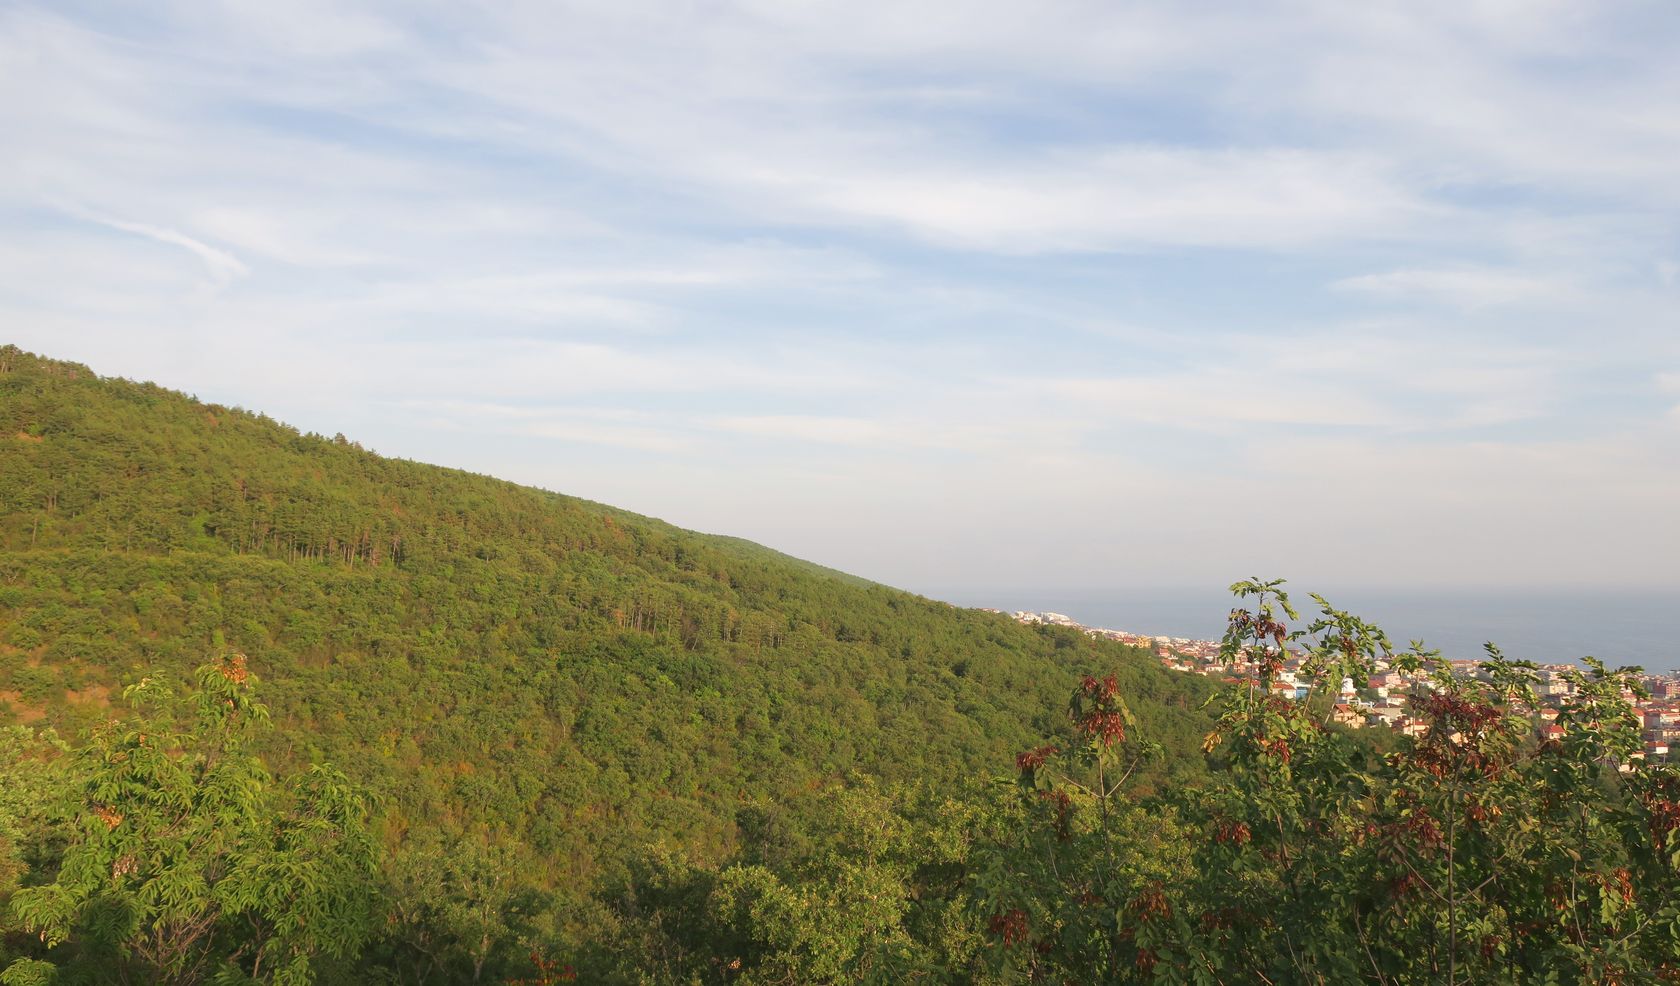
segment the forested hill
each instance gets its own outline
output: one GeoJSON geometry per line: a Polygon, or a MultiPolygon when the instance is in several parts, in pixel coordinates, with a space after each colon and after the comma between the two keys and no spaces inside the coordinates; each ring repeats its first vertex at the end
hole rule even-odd
{"type": "Polygon", "coordinates": [[[463,472],[376,455],[345,439],[306,434],[263,416],[3,347],[0,366],[0,719],[58,725],[68,735],[114,713],[106,697],[147,668],[185,670],[228,650],[246,653],[279,723],[273,760],[331,760],[384,797],[385,839],[396,846],[420,827],[451,833],[491,831],[518,847],[525,872],[546,885],[580,888],[644,845],[663,838],[703,858],[721,858],[738,839],[738,811],[860,771],[888,780],[949,787],[1010,771],[1013,754],[1061,725],[1077,674],[1116,671],[1145,731],[1168,746],[1167,771],[1200,772],[1206,681],[1171,675],[1128,649],[940,603],[832,572],[740,540],[696,534],[609,507],[463,472]]]}

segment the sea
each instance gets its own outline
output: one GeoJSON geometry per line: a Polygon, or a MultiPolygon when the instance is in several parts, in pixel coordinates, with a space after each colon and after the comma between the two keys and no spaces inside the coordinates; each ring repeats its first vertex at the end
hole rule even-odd
{"type": "MultiPolygon", "coordinates": [[[[1547,663],[1572,663],[1589,654],[1613,666],[1638,665],[1652,672],[1680,671],[1680,591],[1530,590],[1383,590],[1367,589],[1319,590],[1331,604],[1381,626],[1397,649],[1415,639],[1451,658],[1481,658],[1487,641],[1497,644],[1508,657],[1547,663]]],[[[1138,588],[1048,590],[1041,588],[948,591],[929,595],[963,606],[1062,613],[1087,626],[1196,639],[1219,639],[1234,598],[1219,588],[1176,589],[1138,588]]],[[[1301,628],[1318,612],[1316,605],[1303,589],[1290,594],[1302,617],[1301,628]]]]}

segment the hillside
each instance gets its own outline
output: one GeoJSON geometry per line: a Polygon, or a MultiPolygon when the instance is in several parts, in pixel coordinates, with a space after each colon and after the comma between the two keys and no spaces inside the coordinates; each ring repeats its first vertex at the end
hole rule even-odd
{"type": "Polygon", "coordinates": [[[1282,581],[1238,583],[1228,646],[1255,657],[1256,688],[1226,689],[1208,721],[1208,679],[1164,672],[1148,656],[1065,629],[1033,628],[879,586],[736,539],[695,534],[612,508],[455,471],[382,457],[253,415],[0,348],[0,979],[7,984],[501,984],[1086,983],[1676,983],[1680,965],[1680,768],[1644,759],[1635,669],[1569,670],[1570,693],[1542,709],[1531,666],[1491,652],[1476,678],[1425,652],[1394,654],[1378,628],[1324,603],[1311,623],[1288,612],[1282,581]],[[1381,662],[1429,680],[1412,703],[1425,728],[1387,743],[1332,725],[1333,698],[1344,678],[1370,679],[1381,662]],[[1273,694],[1287,646],[1301,649],[1312,693],[1298,701],[1273,694]]]}
{"type": "Polygon", "coordinates": [[[738,842],[737,812],[856,773],[944,789],[1008,772],[1013,754],[1058,727],[1078,674],[1116,672],[1144,728],[1170,752],[1158,777],[1203,772],[1195,746],[1208,727],[1205,680],[1170,675],[1133,650],[958,608],[834,572],[737,539],[697,534],[601,505],[464,472],[376,455],[345,439],[304,434],[261,415],[0,348],[0,719],[59,725],[69,735],[111,714],[106,699],[147,668],[185,670],[229,649],[246,653],[279,723],[272,761],[331,760],[383,797],[384,839],[397,846],[414,830],[490,831],[518,846],[525,872],[544,885],[582,893],[651,841],[668,840],[700,859],[723,859],[738,842]]]}

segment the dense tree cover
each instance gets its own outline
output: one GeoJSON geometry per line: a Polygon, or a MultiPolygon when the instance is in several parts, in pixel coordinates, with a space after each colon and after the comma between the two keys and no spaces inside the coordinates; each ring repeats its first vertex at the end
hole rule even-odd
{"type": "Polygon", "coordinates": [[[1142,791],[1134,780],[1163,751],[1149,740],[1115,677],[1087,676],[1074,690],[1063,727],[1016,755],[1014,783],[989,793],[925,803],[866,785],[825,793],[831,824],[808,841],[772,836],[719,872],[665,861],[640,875],[618,906],[634,935],[620,948],[647,982],[882,982],[1250,984],[1656,984],[1680,982],[1680,770],[1668,765],[1634,767],[1641,726],[1628,698],[1640,688],[1633,669],[1610,670],[1591,660],[1571,675],[1578,691],[1559,709],[1562,739],[1541,739],[1532,667],[1490,648],[1481,679],[1464,679],[1422,646],[1394,655],[1380,630],[1325,603],[1303,630],[1279,583],[1243,582],[1233,588],[1255,600],[1233,611],[1225,652],[1263,656],[1255,686],[1229,693],[1205,745],[1218,767],[1205,784],[1142,791]],[[1283,646],[1308,652],[1307,675],[1333,692],[1345,675],[1367,673],[1377,656],[1430,676],[1434,690],[1419,701],[1430,729],[1389,752],[1331,724],[1329,703],[1278,699],[1265,687],[1281,667],[1283,646]]]}
{"type": "MultiPolygon", "coordinates": [[[[1060,729],[1015,757],[1015,776],[987,787],[887,784],[863,774],[739,808],[737,846],[722,863],[707,863],[673,840],[650,846],[595,891],[592,930],[560,959],[547,951],[564,898],[521,889],[515,852],[482,833],[451,839],[429,829],[374,869],[363,798],[335,772],[317,766],[277,784],[244,744],[266,720],[237,655],[201,668],[191,717],[153,712],[97,731],[66,769],[39,773],[33,794],[64,805],[51,819],[7,812],[11,843],[38,846],[11,889],[14,921],[44,940],[0,973],[5,985],[112,981],[257,982],[484,982],[489,968],[509,982],[712,983],[1680,983],[1680,771],[1668,766],[1621,771],[1639,745],[1630,674],[1589,662],[1560,716],[1563,739],[1538,740],[1530,667],[1490,650],[1485,682],[1463,680],[1421,650],[1390,659],[1435,671],[1427,734],[1387,754],[1332,726],[1313,703],[1276,700],[1262,684],[1279,667],[1278,642],[1310,640],[1311,674],[1334,685],[1388,647],[1378,630],[1329,606],[1305,633],[1288,630],[1277,584],[1246,583],[1260,604],[1234,611],[1227,647],[1270,656],[1254,689],[1230,692],[1206,745],[1220,762],[1202,785],[1142,790],[1137,779],[1165,751],[1148,740],[1114,676],[1087,675],[1074,690],[1060,729]]],[[[53,764],[50,742],[17,763],[53,764]]],[[[154,694],[150,678],[129,694],[154,694]]]]}
{"type": "MultiPolygon", "coordinates": [[[[1195,749],[1210,720],[1201,707],[1213,686],[1165,672],[1143,654],[1064,630],[1038,630],[868,583],[731,538],[699,535],[597,504],[448,469],[377,456],[344,439],[303,434],[266,418],[0,346],[0,721],[57,733],[6,733],[8,746],[48,760],[59,735],[79,745],[113,716],[131,714],[119,690],[143,675],[181,689],[204,659],[241,651],[262,679],[276,729],[250,739],[272,770],[290,772],[330,760],[381,806],[375,824],[385,897],[405,900],[364,951],[412,983],[534,975],[529,946],[543,946],[542,961],[578,961],[620,917],[616,897],[660,845],[707,873],[749,851],[751,819],[774,816],[783,830],[815,825],[824,809],[811,797],[850,778],[873,778],[894,791],[924,784],[952,792],[976,781],[1053,723],[1063,695],[1084,672],[1116,668],[1143,718],[1174,753],[1150,772],[1149,784],[1192,782],[1206,771],[1195,749]]],[[[15,839],[0,816],[0,881],[36,849],[15,839]]]]}
{"type": "Polygon", "coordinates": [[[1529,666],[1490,650],[1485,681],[1459,680],[1420,647],[1395,655],[1380,630],[1326,604],[1304,627],[1277,583],[1240,582],[1225,651],[1263,657],[1258,681],[1237,690],[1163,672],[1144,655],[1060,629],[1031,629],[866,583],[737,540],[697,535],[595,504],[365,452],[250,415],[0,347],[0,985],[97,983],[1168,983],[1680,983],[1680,774],[1668,767],[1622,771],[1638,744],[1629,673],[1588,664],[1555,741],[1537,737],[1529,666]],[[1268,688],[1286,646],[1309,654],[1307,673],[1333,686],[1382,658],[1435,674],[1424,737],[1379,742],[1331,726],[1329,702],[1278,700],[1268,688]]]}

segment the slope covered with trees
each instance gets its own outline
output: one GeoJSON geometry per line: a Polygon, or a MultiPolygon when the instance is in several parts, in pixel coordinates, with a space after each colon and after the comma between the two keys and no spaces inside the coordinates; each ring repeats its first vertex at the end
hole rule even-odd
{"type": "Polygon", "coordinates": [[[1257,604],[1232,611],[1224,655],[1261,655],[1257,687],[1230,691],[1207,746],[1227,751],[1205,785],[1141,792],[1137,770],[1159,753],[1128,708],[1115,676],[1082,678],[1059,730],[1016,758],[1016,782],[947,792],[884,787],[864,777],[787,797],[781,805],[742,814],[742,843],[724,866],[706,866],[670,846],[651,847],[602,895],[587,933],[556,958],[543,895],[521,889],[508,847],[437,837],[385,854],[367,835],[367,801],[341,774],[322,764],[275,778],[249,746],[270,720],[244,659],[233,655],[199,668],[196,688],[179,698],[153,677],[128,690],[139,714],[97,729],[69,763],[49,737],[0,732],[0,900],[11,899],[0,978],[5,986],[98,983],[482,982],[555,983],[1268,983],[1675,983],[1680,973],[1680,768],[1648,765],[1624,771],[1639,748],[1638,678],[1590,660],[1557,712],[1562,739],[1537,740],[1533,668],[1490,649],[1483,680],[1467,679],[1426,651],[1394,655],[1378,629],[1329,607],[1303,631],[1277,582],[1238,584],[1257,604]],[[1284,644],[1307,650],[1306,673],[1322,688],[1383,658],[1431,675],[1435,690],[1419,704],[1428,732],[1385,756],[1327,723],[1328,702],[1280,700],[1263,686],[1281,668],[1284,644]],[[532,948],[514,960],[510,942],[532,948]]]}
{"type": "Polygon", "coordinates": [[[1559,706],[1542,709],[1533,666],[1490,650],[1474,678],[1419,646],[1396,654],[1381,630],[1327,603],[1303,621],[1278,582],[1239,582],[1221,657],[1255,670],[1249,685],[1212,694],[1206,679],[1167,675],[1143,655],[1063,630],[1031,629],[884,588],[736,540],[697,535],[602,506],[369,453],[239,412],[0,348],[0,717],[0,770],[0,986],[376,983],[1072,983],[1669,984],[1680,982],[1680,766],[1642,762],[1637,674],[1588,660],[1559,706]],[[1380,744],[1333,725],[1333,697],[1344,678],[1367,679],[1382,662],[1430,683],[1412,699],[1425,730],[1380,744]],[[1292,701],[1270,688],[1293,654],[1313,689],[1292,701]]]}
{"type": "Polygon", "coordinates": [[[77,735],[125,711],[119,688],[151,670],[186,681],[190,668],[237,651],[263,680],[276,727],[257,743],[276,770],[329,760],[376,799],[378,836],[395,861],[384,878],[423,893],[430,880],[481,881],[542,894],[550,939],[575,942],[597,920],[601,889],[626,882],[653,846],[668,846],[702,869],[736,857],[763,831],[796,832],[826,814],[821,793],[843,781],[949,793],[992,774],[1029,740],[1055,727],[1067,693],[1085,672],[1118,673],[1139,719],[1169,753],[1148,769],[1146,784],[1193,781],[1206,771],[1195,747],[1208,727],[1206,681],[1167,674],[1140,653],[1064,631],[1034,629],[841,575],[737,539],[700,535],[604,506],[449,469],[382,457],[343,439],[304,434],[263,416],[0,347],[0,719],[77,735]],[[449,874],[466,855],[478,869],[449,874]]]}

